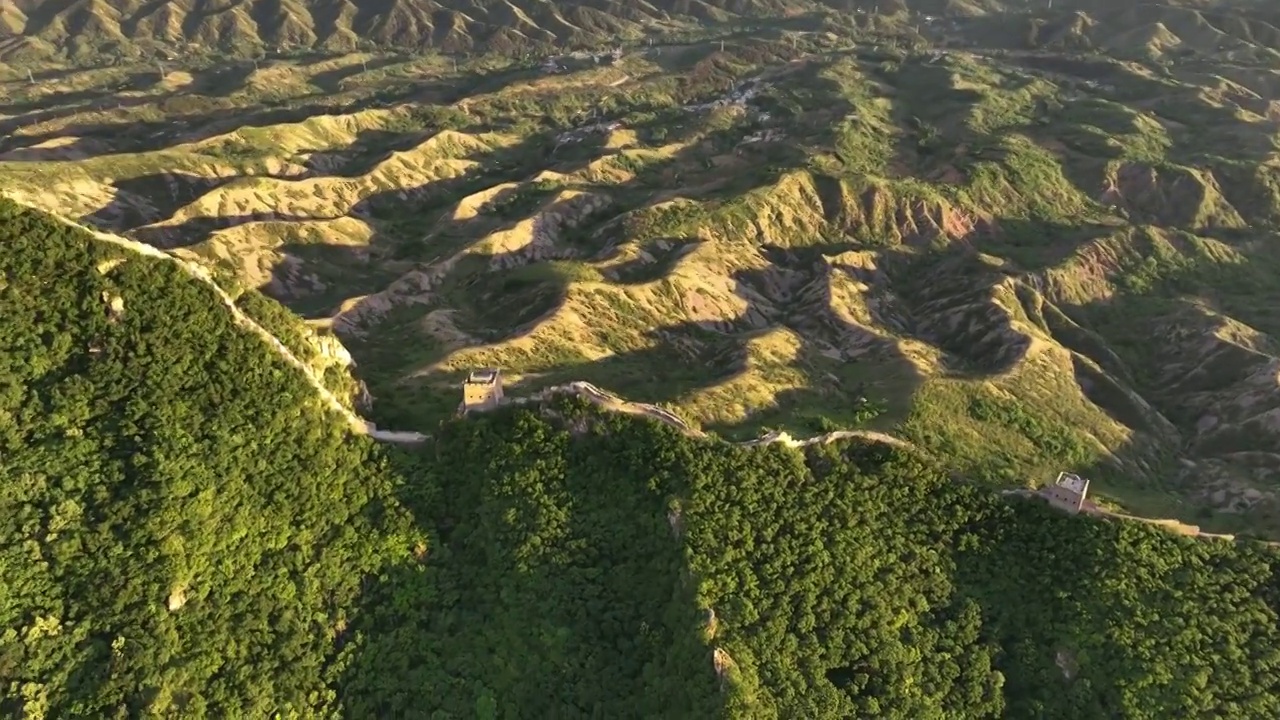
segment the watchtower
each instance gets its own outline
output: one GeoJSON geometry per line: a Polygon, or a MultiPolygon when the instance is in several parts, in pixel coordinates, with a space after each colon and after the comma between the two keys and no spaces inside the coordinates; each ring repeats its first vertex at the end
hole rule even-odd
{"type": "Polygon", "coordinates": [[[1077,513],[1084,507],[1089,485],[1089,480],[1071,473],[1061,472],[1053,484],[1042,488],[1041,493],[1047,500],[1053,506],[1073,514],[1077,513]]]}
{"type": "Polygon", "coordinates": [[[463,400],[461,409],[463,412],[489,409],[499,404],[503,399],[502,381],[499,370],[494,368],[471,371],[463,385],[463,400]]]}

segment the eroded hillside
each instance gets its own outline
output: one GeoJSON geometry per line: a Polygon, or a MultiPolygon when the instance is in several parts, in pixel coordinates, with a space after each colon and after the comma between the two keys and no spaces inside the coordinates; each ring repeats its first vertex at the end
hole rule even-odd
{"type": "Polygon", "coordinates": [[[92,68],[50,64],[4,70],[0,183],[23,200],[206,264],[228,289],[260,288],[347,345],[379,426],[426,429],[457,406],[457,381],[474,366],[501,366],[511,395],[578,380],[669,409],[696,426],[745,439],[773,426],[800,433],[861,425],[893,431],[945,459],[957,474],[1001,484],[1039,484],[1065,468],[1090,475],[1100,499],[1146,514],[1179,516],[1210,528],[1280,533],[1274,472],[1280,469],[1280,331],[1271,237],[1280,212],[1275,146],[1280,38],[1271,9],[1179,1],[1113,9],[1114,3],[1061,0],[1016,13],[995,2],[820,3],[695,4],[564,10],[559,3],[509,4],[509,18],[433,3],[399,3],[383,14],[363,7],[321,22],[313,8],[275,24],[254,2],[195,18],[182,3],[120,7],[114,20],[83,20],[96,4],[51,14],[19,2],[7,14],[12,62],[117,35],[135,53],[139,36],[246,47],[241,61],[127,60],[92,68]],[[495,26],[537,42],[599,46],[599,52],[452,55],[453,49],[510,50],[490,37],[495,26]],[[317,52],[250,56],[285,39],[317,52]],[[351,36],[402,46],[346,53],[351,36]],[[765,23],[745,17],[786,11],[791,17],[765,23]],[[585,30],[597,10],[615,22],[585,30]]]}
{"type": "Polygon", "coordinates": [[[380,446],[360,437],[297,360],[242,317],[200,274],[164,256],[0,200],[0,586],[0,713],[7,717],[373,717],[848,718],[1102,716],[1161,718],[1182,712],[1225,718],[1273,717],[1280,712],[1280,627],[1276,622],[1280,556],[1260,544],[1184,538],[1144,524],[1075,516],[963,483],[903,442],[734,447],[568,399],[443,422],[427,444],[380,446]]]}

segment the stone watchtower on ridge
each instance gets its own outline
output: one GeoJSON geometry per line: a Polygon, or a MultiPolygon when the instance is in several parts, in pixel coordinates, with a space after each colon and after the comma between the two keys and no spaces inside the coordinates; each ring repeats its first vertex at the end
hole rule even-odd
{"type": "Polygon", "coordinates": [[[468,376],[463,385],[463,400],[459,410],[464,413],[475,410],[486,410],[495,407],[503,401],[503,392],[501,376],[499,370],[495,368],[473,370],[468,376]]]}
{"type": "Polygon", "coordinates": [[[1054,483],[1041,489],[1041,494],[1053,506],[1073,514],[1078,513],[1085,506],[1089,485],[1089,480],[1072,473],[1060,472],[1054,483]]]}

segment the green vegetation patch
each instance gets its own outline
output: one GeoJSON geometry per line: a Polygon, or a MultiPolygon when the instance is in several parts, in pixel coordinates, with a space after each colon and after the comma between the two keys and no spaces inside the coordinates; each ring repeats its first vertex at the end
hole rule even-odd
{"type": "Polygon", "coordinates": [[[245,290],[236,299],[236,304],[242,311],[284,344],[296,357],[304,362],[310,362],[317,354],[317,349],[307,336],[307,330],[298,317],[278,302],[255,290],[245,290]]]}
{"type": "Polygon", "coordinates": [[[305,379],[256,336],[238,328],[211,289],[185,276],[175,264],[119,250],[5,201],[0,203],[0,516],[0,712],[8,717],[129,716],[192,717],[322,715],[334,705],[324,672],[366,574],[407,553],[415,538],[391,495],[397,478],[379,447],[348,437],[341,422],[322,411],[305,379]],[[124,300],[121,312],[112,314],[103,295],[124,300]]]}
{"type": "Polygon", "coordinates": [[[953,480],[911,451],[864,444],[824,446],[806,454],[776,446],[748,450],[685,438],[665,426],[612,416],[569,402],[553,406],[557,422],[525,410],[484,416],[442,428],[437,459],[417,482],[443,490],[430,504],[442,540],[424,569],[389,574],[371,598],[377,608],[362,616],[349,649],[349,706],[359,715],[395,716],[438,709],[454,715],[591,717],[1095,717],[1114,712],[1128,717],[1159,718],[1185,713],[1247,718],[1279,710],[1276,556],[1256,548],[1181,538],[1150,527],[1069,517],[1027,501],[1012,502],[953,480]],[[1203,652],[1200,648],[1229,646],[1240,652],[1203,652]]]}

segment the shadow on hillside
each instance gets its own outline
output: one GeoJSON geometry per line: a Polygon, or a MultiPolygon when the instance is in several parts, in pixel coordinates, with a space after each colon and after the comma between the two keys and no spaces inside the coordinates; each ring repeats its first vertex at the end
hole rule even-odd
{"type": "MultiPolygon", "coordinates": [[[[1247,380],[1254,375],[1248,361],[1264,366],[1267,360],[1239,347],[1234,355],[1201,347],[1183,361],[1173,359],[1200,345],[1195,322],[1170,325],[1170,317],[1177,314],[1175,304],[1166,301],[1177,287],[1199,298],[1211,294],[1210,286],[1231,286],[1229,279],[1197,277],[1198,268],[1188,266],[1142,290],[1121,290],[1112,296],[1079,304],[1043,305],[1040,316],[1053,339],[1072,352],[1072,374],[1082,394],[1095,407],[1132,432],[1126,443],[1088,468],[1061,468],[1081,473],[1094,480],[1092,494],[1118,502],[1137,515],[1176,519],[1216,533],[1249,530],[1280,538],[1280,504],[1273,495],[1280,489],[1272,479],[1280,468],[1280,450],[1274,433],[1232,423],[1230,411],[1219,407],[1219,396],[1241,397],[1253,394],[1253,414],[1276,403],[1247,380]],[[1225,421],[1209,427],[1202,424],[1205,417],[1225,421]]],[[[1243,289],[1238,297],[1266,304],[1243,289]]],[[[1236,308],[1229,305],[1221,310],[1231,316],[1236,308]]]]}
{"type": "MultiPolygon", "coordinates": [[[[209,68],[190,70],[194,80],[191,85],[161,93],[138,96],[118,97],[119,92],[149,89],[163,81],[158,65],[153,69],[132,73],[111,89],[97,88],[69,93],[62,93],[28,103],[0,106],[0,115],[15,115],[0,121],[0,132],[9,133],[18,128],[70,117],[90,109],[125,109],[153,105],[165,112],[165,121],[138,123],[132,120],[69,125],[64,131],[38,138],[37,142],[64,135],[81,136],[97,136],[110,139],[120,136],[132,137],[138,125],[148,126],[146,136],[153,142],[158,138],[156,130],[182,121],[183,116],[214,114],[228,109],[217,105],[224,100],[220,97],[231,92],[226,86],[233,86],[236,90],[254,69],[252,62],[234,62],[209,68]],[[195,107],[197,111],[185,111],[184,107],[195,107]],[[66,107],[87,102],[88,106],[66,107]]],[[[159,147],[148,147],[144,149],[116,150],[138,152],[153,150],[159,147]]]]}
{"type": "Polygon", "coordinates": [[[699,637],[703,622],[681,549],[666,517],[668,499],[680,490],[667,478],[656,480],[651,456],[633,451],[634,436],[598,427],[561,445],[507,412],[441,426],[434,442],[405,463],[402,502],[430,539],[420,563],[390,568],[366,583],[360,603],[340,643],[358,643],[344,649],[351,660],[332,686],[348,717],[486,716],[491,717],[715,717],[721,701],[709,647],[699,637]]]}
{"type": "MultiPolygon", "coordinates": [[[[144,85],[146,81],[156,76],[155,72],[140,72],[131,74],[117,83],[114,89],[95,88],[73,91],[59,92],[43,96],[36,100],[20,102],[0,103],[0,115],[9,116],[20,116],[36,112],[50,112],[68,105],[91,104],[111,98],[119,91],[136,89],[144,85]]],[[[12,117],[0,122],[0,131],[7,132],[22,123],[23,117],[12,117]]],[[[133,98],[120,98],[121,102],[133,98]]],[[[33,73],[38,79],[39,75],[33,73]]]]}
{"type": "MultiPolygon", "coordinates": [[[[81,217],[80,221],[103,230],[120,232],[168,218],[180,209],[209,192],[232,182],[236,178],[215,178],[199,176],[179,172],[150,175],[116,181],[111,185],[116,189],[112,202],[88,215],[81,217]]],[[[165,248],[165,243],[156,243],[154,237],[142,240],[165,248]]]]}
{"type": "Polygon", "coordinates": [[[212,98],[225,98],[245,89],[251,76],[261,67],[256,62],[244,60],[235,60],[193,72],[193,82],[186,90],[191,93],[212,98]]]}
{"type": "MultiPolygon", "coordinates": [[[[1176,540],[1168,529],[1126,521],[1070,517],[1040,501],[1014,499],[968,530],[984,541],[966,543],[953,554],[957,595],[975,600],[982,608],[982,639],[1002,647],[994,665],[1004,676],[1005,717],[1036,717],[1063,699],[1062,675],[1071,675],[1070,714],[1086,717],[1119,716],[1135,706],[1132,683],[1111,669],[1122,666],[1144,675],[1159,663],[1187,662],[1175,655],[1145,652],[1131,643],[1100,640],[1097,622],[1057,623],[1059,617],[1097,618],[1100,610],[1117,612],[1117,598],[1128,592],[1147,606],[1169,609],[1160,619],[1165,626],[1183,627],[1197,611],[1211,618],[1221,611],[1204,609],[1177,596],[1190,591],[1206,602],[1242,588],[1274,609],[1280,607],[1280,566],[1274,553],[1232,552],[1233,561],[1220,551],[1223,539],[1176,540]],[[1228,572],[1207,572],[1198,588],[1178,587],[1189,570],[1184,562],[1155,567],[1141,580],[1133,576],[1133,562],[1143,557],[1216,558],[1208,564],[1252,569],[1234,577],[1228,572]],[[1132,594],[1134,584],[1147,587],[1132,594]]],[[[1206,684],[1187,679],[1189,673],[1179,666],[1171,674],[1178,678],[1140,702],[1160,703],[1164,698],[1188,697],[1206,691],[1206,684]]],[[[1229,696],[1235,691],[1228,682],[1209,686],[1229,696]]],[[[1237,631],[1250,633],[1243,624],[1237,631]]],[[[1170,714],[1151,708],[1154,714],[1170,714]]]]}
{"type": "MultiPolygon", "coordinates": [[[[143,153],[156,151],[181,143],[194,143],[239,129],[303,121],[319,115],[347,115],[371,108],[384,108],[404,103],[420,103],[427,106],[450,105],[476,93],[496,92],[513,83],[538,75],[538,70],[523,67],[484,72],[475,71],[386,87],[354,102],[335,102],[327,91],[296,99],[287,106],[256,105],[232,107],[223,96],[240,88],[255,68],[252,62],[239,61],[228,66],[195,71],[195,86],[152,96],[115,98],[106,93],[98,100],[105,110],[118,106],[128,108],[155,105],[164,112],[164,120],[143,121],[133,118],[105,122],[71,123],[55,132],[0,141],[0,153],[35,145],[56,138],[72,136],[80,138],[80,146],[64,146],[48,153],[32,149],[13,160],[37,162],[60,157],[75,149],[90,158],[105,154],[97,143],[110,147],[109,153],[143,153]]],[[[20,127],[72,117],[85,109],[61,107],[0,120],[0,135],[11,134],[20,127]]]]}
{"type": "MultiPolygon", "coordinates": [[[[617,254],[617,221],[602,213],[585,217],[579,226],[564,229],[558,241],[492,255],[482,252],[469,255],[464,263],[446,269],[437,265],[476,237],[493,237],[526,220],[558,191],[525,186],[492,197],[487,215],[459,223],[442,216],[418,226],[426,235],[414,252],[398,251],[407,256],[431,260],[416,270],[417,279],[403,283],[406,296],[430,299],[414,310],[416,299],[380,322],[378,335],[399,337],[401,324],[407,336],[395,345],[432,345],[428,352],[401,352],[397,358],[388,358],[371,343],[352,341],[353,352],[362,366],[378,367],[377,375],[399,378],[441,357],[447,349],[409,329],[420,318],[442,312],[476,344],[504,343],[528,335],[548,314],[563,305],[574,279],[563,274],[553,261],[598,262],[617,254]]],[[[704,386],[709,371],[718,380],[746,369],[746,335],[731,337],[694,323],[654,327],[646,342],[651,348],[590,364],[564,357],[536,371],[540,384],[584,379],[632,393],[640,388],[646,400],[668,401],[704,386]]],[[[737,149],[773,161],[751,173],[725,174],[712,159],[736,151],[730,139],[716,134],[618,185],[597,185],[569,182],[566,189],[602,193],[614,199],[608,215],[624,219],[628,210],[646,207],[667,185],[656,181],[667,175],[714,196],[701,198],[713,208],[719,196],[737,196],[776,182],[780,173],[804,161],[800,151],[786,152],[787,147],[737,149]]],[[[603,136],[589,136],[565,149],[564,144],[552,155],[549,169],[568,175],[618,151],[603,146],[603,136]]],[[[358,263],[348,248],[313,247],[311,256],[330,255],[322,264],[350,268],[358,263]]],[[[619,269],[618,281],[633,284],[656,272],[635,261],[619,269]]],[[[398,383],[379,383],[374,397],[394,396],[397,401],[416,393],[398,383]]],[[[404,207],[393,192],[369,199],[369,206],[404,207]]],[[[356,301],[343,315],[359,317],[367,301],[356,301]]],[[[549,206],[541,211],[555,215],[573,211],[549,206]]],[[[395,413],[398,420],[412,422],[411,414],[395,413]]],[[[805,351],[817,359],[823,349],[805,351]]],[[[420,386],[418,394],[434,392],[420,386]]]]}
{"type": "Polygon", "coordinates": [[[373,72],[405,62],[406,58],[399,56],[377,58],[364,64],[356,63],[315,74],[310,79],[310,83],[327,93],[337,93],[343,90],[344,81],[354,76],[368,72],[373,72]]]}
{"type": "MultiPolygon", "coordinates": [[[[431,137],[431,133],[367,130],[359,132],[356,142],[343,149],[310,152],[305,163],[306,173],[205,177],[179,172],[153,174],[114,182],[116,196],[110,204],[82,218],[83,222],[118,232],[137,229],[134,234],[140,241],[166,248],[184,247],[205,242],[212,232],[251,222],[273,219],[288,222],[327,219],[293,215],[276,211],[240,216],[222,216],[195,218],[175,226],[148,229],[141,226],[167,219],[178,210],[207,193],[237,180],[253,177],[270,178],[285,181],[300,181],[323,177],[338,179],[358,177],[368,173],[394,153],[411,149],[431,137]]],[[[443,197],[449,197],[466,188],[481,189],[477,182],[486,172],[511,173],[524,166],[511,160],[511,156],[540,149],[543,139],[539,138],[513,149],[469,155],[462,159],[491,162],[493,168],[431,183],[427,186],[380,193],[356,204],[348,213],[355,217],[376,217],[394,204],[417,201],[424,207],[443,197]]],[[[236,152],[235,148],[213,148],[204,151],[214,158],[221,152],[236,152]]]]}
{"type": "MultiPolygon", "coordinates": [[[[1069,516],[1037,498],[1008,498],[1008,507],[998,509],[980,525],[968,529],[984,539],[954,552],[956,595],[974,600],[982,607],[982,638],[1001,647],[994,664],[1004,677],[1005,716],[1030,717],[1062,701],[1062,680],[1065,663],[1075,663],[1078,653],[1087,648],[1097,648],[1097,626],[1090,623],[1046,624],[1045,619],[1076,616],[1094,609],[1093,601],[1127,571],[1116,555],[1117,529],[1108,526],[1104,520],[1069,516]],[[1060,547],[1052,546],[1054,538],[1071,538],[1060,547]]],[[[1082,662],[1070,670],[1078,675],[1072,694],[1073,710],[1090,717],[1106,717],[1123,705],[1126,682],[1098,664],[1082,662]]],[[[1109,649],[1124,654],[1126,649],[1113,644],[1109,649]]]]}
{"type": "MultiPolygon", "coordinates": [[[[601,132],[564,134],[557,140],[547,134],[534,136],[516,147],[473,158],[485,162],[486,167],[454,179],[430,183],[419,188],[409,188],[380,192],[361,201],[348,213],[356,217],[369,218],[389,226],[416,223],[411,233],[420,238],[433,228],[432,237],[452,236],[453,224],[442,218],[426,218],[422,216],[441,209],[434,201],[447,202],[497,183],[524,179],[541,168],[564,174],[578,173],[592,163],[620,152],[605,146],[606,135],[601,132]]],[[[349,148],[313,154],[309,163],[315,171],[343,165],[347,166],[337,177],[347,177],[366,171],[398,147],[410,147],[423,139],[423,134],[368,131],[349,148]],[[354,158],[365,148],[386,148],[391,143],[391,149],[354,158]]],[[[167,247],[191,246],[206,240],[213,231],[269,218],[283,221],[312,219],[278,212],[253,216],[195,219],[176,227],[139,229],[138,239],[167,247]]],[[[798,163],[802,158],[798,149],[788,153],[768,148],[743,150],[745,161],[764,158],[774,166],[746,176],[689,171],[684,177],[704,175],[721,193],[757,187],[776,177],[782,166],[798,163]]],[[[712,171],[711,157],[733,149],[716,142],[725,138],[713,138],[661,164],[665,167],[691,166],[692,170],[712,171]]],[[[643,173],[632,182],[599,188],[613,195],[626,195],[683,179],[680,174],[662,175],[657,171],[643,173]]],[[[108,217],[120,216],[118,207],[102,213],[108,217]]],[[[400,247],[399,254],[413,256],[412,248],[400,247]]],[[[588,184],[573,189],[596,190],[588,184]]],[[[422,252],[437,256],[429,247],[422,252]]]]}
{"type": "MultiPolygon", "coordinates": [[[[383,290],[390,275],[401,275],[387,295],[348,302],[343,315],[380,322],[374,340],[350,339],[351,349],[375,398],[379,425],[419,427],[423,416],[451,411],[456,402],[454,377],[444,372],[412,377],[460,348],[498,344],[529,337],[560,306],[583,275],[557,260],[590,267],[620,250],[618,224],[592,215],[557,239],[508,250],[476,252],[454,266],[443,262],[481,237],[491,237],[524,222],[557,191],[527,186],[500,194],[478,218],[454,221],[449,209],[460,197],[508,180],[527,180],[541,167],[571,174],[612,151],[596,135],[548,157],[553,139],[535,137],[499,157],[485,157],[485,170],[416,188],[381,192],[358,203],[351,215],[372,220],[375,235],[366,247],[289,244],[280,249],[294,260],[276,267],[267,291],[304,315],[329,315],[340,301],[383,290]],[[322,293],[307,293],[299,274],[318,273],[322,293]],[[439,400],[442,385],[451,397],[439,400]]],[[[593,362],[585,352],[571,357],[534,357],[527,368],[539,386],[584,379],[638,401],[677,403],[696,393],[715,390],[731,414],[753,413],[752,424],[770,413],[785,424],[800,415],[813,424],[853,425],[868,403],[889,399],[892,413],[901,413],[923,378],[897,345],[837,315],[827,289],[839,273],[857,273],[855,268],[831,266],[820,255],[836,255],[851,246],[819,245],[807,257],[770,247],[770,238],[750,238],[764,255],[765,269],[734,274],[735,292],[746,307],[738,316],[714,323],[658,321],[635,337],[611,338],[609,327],[593,328],[593,338],[616,353],[593,362]],[[768,362],[788,378],[746,378],[744,385],[797,386],[775,398],[734,388],[731,381],[753,370],[753,353],[791,353],[792,357],[768,362]]],[[[904,298],[906,312],[880,324],[943,350],[948,370],[966,378],[1006,372],[1024,356],[1030,340],[1012,329],[1008,313],[990,295],[1002,276],[965,250],[926,274],[910,265],[911,253],[886,252],[889,278],[854,277],[869,286],[885,285],[904,298]]],[[[601,192],[614,198],[613,215],[649,205],[669,173],[688,190],[714,188],[716,195],[701,197],[708,210],[718,206],[718,196],[739,196],[773,183],[783,171],[802,165],[804,158],[790,146],[745,150],[724,134],[715,134],[619,185],[568,184],[569,189],[601,192]],[[712,160],[736,152],[760,153],[773,161],[751,172],[725,173],[712,160]]],[[[668,256],[633,260],[616,268],[610,301],[631,302],[624,287],[663,279],[689,241],[687,226],[677,233],[643,232],[675,246],[668,256]]],[[[266,216],[194,221],[142,240],[170,245],[177,236],[184,246],[201,242],[214,230],[266,216]]],[[[840,90],[817,83],[814,102],[840,109],[840,90]]],[[[629,228],[627,241],[646,242],[629,228]]],[[[699,303],[694,291],[678,301],[699,303]]],[[[637,306],[619,312],[645,312],[637,306]]]]}
{"type": "MultiPolygon", "coordinates": [[[[1027,131],[1046,147],[1066,148],[1057,152],[1066,176],[1087,198],[1100,199],[1109,185],[1104,175],[1105,163],[1123,160],[1128,145],[1150,142],[1142,139],[1132,111],[1159,122],[1171,145],[1163,152],[1168,161],[1192,167],[1227,168],[1228,162],[1262,163],[1276,151],[1269,127],[1244,120],[1231,105],[1212,103],[1192,88],[1176,87],[1127,71],[1117,73],[1100,89],[1083,89],[1081,96],[1046,114],[1047,125],[1027,131]]],[[[1181,191],[1165,178],[1150,187],[1141,178],[1121,191],[1151,193],[1160,207],[1154,210],[1136,207],[1132,210],[1164,224],[1191,222],[1201,189],[1181,191]]],[[[1225,182],[1220,190],[1248,218],[1255,201],[1250,191],[1225,182]]]]}
{"type": "MultiPolygon", "coordinates": [[[[130,134],[135,124],[126,120],[116,123],[102,123],[91,126],[72,124],[58,131],[35,135],[19,135],[13,134],[25,127],[53,121],[68,117],[90,110],[107,111],[115,109],[129,109],[146,106],[157,102],[155,97],[134,97],[112,98],[105,96],[89,106],[38,110],[0,120],[0,133],[8,137],[0,137],[0,153],[9,153],[19,150],[27,151],[6,159],[10,161],[37,162],[59,158],[48,153],[78,151],[90,157],[95,154],[107,154],[95,150],[97,143],[115,139],[115,133],[130,134]],[[52,151],[30,147],[56,138],[70,137],[77,138],[77,143],[62,146],[52,151]]],[[[153,134],[165,125],[156,122],[152,128],[153,134]]]]}
{"type": "MultiPolygon", "coordinates": [[[[433,181],[420,186],[379,192],[362,199],[343,215],[372,221],[378,230],[370,244],[376,248],[387,248],[396,243],[401,255],[412,255],[403,245],[407,238],[422,238],[429,228],[446,221],[442,216],[448,205],[462,197],[499,183],[523,179],[540,167],[547,154],[548,138],[535,134],[513,147],[492,151],[476,151],[460,159],[480,161],[480,167],[454,177],[433,181]]],[[[315,217],[289,214],[276,209],[248,215],[193,217],[177,225],[161,227],[137,227],[131,234],[136,240],[168,249],[194,246],[206,242],[214,232],[260,221],[297,222],[333,219],[337,216],[315,217]]],[[[179,208],[198,197],[198,181],[189,177],[162,174],[119,183],[117,187],[124,188],[126,182],[132,182],[131,188],[157,188],[176,176],[182,183],[182,190],[169,194],[174,201],[161,206],[162,217],[168,217],[179,208]]],[[[427,139],[418,133],[376,135],[413,146],[427,139]]],[[[124,211],[114,203],[89,217],[115,217],[124,211]]],[[[341,264],[344,253],[364,252],[364,248],[334,246],[335,261],[341,264]]],[[[215,181],[203,193],[238,178],[223,178],[215,181]]],[[[371,142],[374,134],[364,134],[371,142]]],[[[127,197],[118,201],[127,204],[127,197]]]]}
{"type": "MultiPolygon", "coordinates": [[[[884,285],[903,297],[903,313],[892,318],[876,317],[874,323],[943,350],[945,368],[958,376],[978,378],[1005,372],[1019,363],[1031,343],[1029,337],[1013,328],[1010,315],[1019,311],[1017,296],[1002,308],[992,294],[1006,274],[981,264],[972,250],[963,250],[928,274],[911,265],[912,253],[885,252],[890,277],[857,277],[857,269],[827,263],[820,255],[837,255],[853,245],[820,245],[804,256],[769,246],[768,238],[757,238],[768,269],[735,274],[736,294],[747,306],[737,317],[718,322],[659,324],[622,343],[645,348],[628,351],[602,335],[614,354],[592,362],[585,357],[536,357],[525,370],[536,387],[583,379],[642,402],[676,403],[719,386],[726,403],[746,404],[754,424],[769,415],[801,432],[814,432],[822,425],[856,425],[868,404],[890,399],[892,415],[903,415],[923,377],[896,344],[837,315],[827,289],[836,274],[854,274],[853,281],[884,285]],[[771,347],[770,332],[780,330],[792,338],[794,357],[786,363],[797,389],[782,391],[773,401],[760,397],[734,398],[732,382],[752,368],[752,346],[771,347]],[[795,417],[815,427],[795,427],[795,417]]],[[[549,245],[490,254],[478,251],[452,267],[439,263],[479,237],[510,230],[550,198],[521,188],[492,199],[511,220],[483,217],[459,223],[440,215],[413,221],[424,238],[406,252],[405,240],[378,240],[409,262],[427,261],[394,287],[389,309],[373,309],[368,319],[377,323],[376,340],[350,338],[350,347],[379,404],[376,408],[380,424],[413,426],[424,416],[453,410],[457,373],[437,371],[416,375],[461,348],[505,343],[528,337],[567,301],[569,290],[580,279],[555,262],[600,263],[618,255],[617,221],[590,220],[549,245]]],[[[801,159],[786,157],[772,169],[729,178],[701,161],[725,150],[707,147],[715,138],[668,159],[655,173],[617,186],[575,188],[606,193],[622,203],[611,214],[646,205],[655,190],[646,180],[683,166],[690,185],[711,178],[739,195],[776,181],[777,174],[801,159]]],[[[617,301],[630,302],[624,288],[659,281],[696,242],[683,235],[667,235],[644,243],[664,250],[614,265],[604,279],[618,290],[617,301]]],[[[990,242],[1012,242],[1010,236],[1033,236],[1045,246],[1027,254],[1030,260],[1047,263],[1074,252],[1079,237],[1054,238],[1052,226],[1023,227],[1011,220],[990,242]]],[[[306,264],[358,271],[386,258],[343,247],[313,246],[284,250],[313,261],[306,264]]],[[[601,156],[603,146],[562,158],[551,169],[568,173],[601,156]]],[[[369,207],[405,208],[393,192],[369,199],[369,207]]],[[[307,299],[286,297],[271,291],[294,308],[319,308],[307,299]]],[[[349,304],[343,316],[360,317],[369,299],[349,304]]],[[[294,268],[281,268],[274,288],[287,287],[294,268]]],[[[727,425],[716,429],[735,434],[741,430],[727,425]]],[[[638,307],[623,313],[648,312],[638,307]]]]}
{"type": "Polygon", "coordinates": [[[1020,329],[1014,321],[1029,314],[1012,280],[1019,273],[1011,268],[992,265],[968,247],[940,251],[924,257],[892,251],[882,254],[882,261],[894,280],[895,297],[903,304],[902,325],[906,334],[941,351],[942,367],[949,376],[971,380],[1000,375],[1011,371],[1023,361],[1033,342],[1032,328],[1020,329]]]}
{"type": "MultiPolygon", "coordinates": [[[[605,359],[544,358],[528,369],[538,387],[585,380],[640,402],[679,404],[690,396],[730,382],[720,404],[747,412],[749,418],[744,428],[725,422],[712,428],[733,436],[750,435],[767,419],[802,435],[861,423],[871,405],[888,399],[897,416],[923,378],[897,345],[837,316],[825,298],[807,298],[778,291],[762,296],[762,288],[778,285],[777,268],[734,275],[739,299],[746,301],[746,310],[726,321],[666,323],[644,331],[638,342],[644,349],[617,351],[605,359]],[[759,340],[767,354],[773,346],[766,336],[775,331],[791,331],[798,345],[787,365],[799,387],[771,399],[732,389],[732,380],[754,370],[752,343],[759,340]]],[[[454,269],[465,278],[458,287],[438,293],[446,300],[465,298],[472,306],[459,309],[463,317],[496,328],[512,328],[476,338],[485,344],[509,342],[528,335],[566,301],[573,278],[551,272],[531,272],[549,266],[500,256],[478,256],[473,267],[454,269]],[[471,286],[480,278],[496,279],[485,292],[471,286]],[[516,264],[516,270],[497,273],[484,267],[516,264]]],[[[436,371],[415,380],[397,380],[429,363],[443,359],[451,348],[435,344],[425,356],[404,350],[411,343],[422,345],[421,330],[414,331],[423,312],[415,312],[407,327],[396,321],[379,326],[380,342],[350,344],[358,363],[374,370],[377,376],[367,378],[374,396],[388,403],[376,408],[380,423],[414,423],[416,410],[444,409],[453,399],[459,374],[436,371]],[[400,327],[410,328],[407,343],[399,340],[400,327]],[[444,387],[449,402],[435,402],[444,387]]],[[[833,270],[824,264],[802,277],[805,286],[824,286],[833,270]]],[[[653,308],[625,306],[625,295],[618,295],[614,312],[650,314],[653,308]]],[[[763,378],[746,377],[744,381],[758,392],[763,378]]],[[[524,385],[512,392],[529,393],[537,388],[524,385]]],[[[695,295],[688,295],[684,303],[700,302],[695,295]]]]}
{"type": "MultiPolygon", "coordinates": [[[[612,266],[605,275],[608,280],[621,286],[634,285],[642,285],[655,282],[669,275],[681,258],[703,245],[705,241],[696,238],[680,237],[654,239],[647,243],[643,253],[637,257],[612,266]]],[[[617,255],[616,248],[610,255],[617,255]]],[[[606,255],[605,260],[613,259],[606,255]]]]}
{"type": "Polygon", "coordinates": [[[308,155],[303,165],[315,176],[342,177],[356,177],[366,174],[395,153],[409,150],[430,137],[432,132],[406,133],[373,129],[359,130],[352,143],[338,150],[303,150],[299,153],[308,155]]]}
{"type": "Polygon", "coordinates": [[[893,116],[900,131],[894,141],[891,166],[895,172],[910,176],[932,177],[950,165],[960,146],[972,144],[975,140],[963,125],[974,107],[984,97],[973,89],[957,89],[953,87],[951,69],[945,64],[934,64],[915,59],[899,63],[884,63],[875,73],[897,90],[893,116]]]}
{"type": "MultiPolygon", "coordinates": [[[[89,158],[110,154],[155,152],[178,144],[197,142],[238,129],[282,123],[300,122],[316,115],[345,113],[354,109],[350,106],[320,103],[291,108],[225,108],[218,99],[199,96],[183,96],[182,103],[199,109],[169,112],[163,121],[141,121],[132,118],[115,121],[68,124],[57,131],[17,138],[27,146],[63,137],[77,137],[76,144],[59,147],[54,152],[81,151],[89,158]],[[110,148],[105,153],[100,146],[110,148]]],[[[5,121],[12,131],[18,122],[25,124],[49,121],[78,114],[79,109],[49,111],[37,118],[26,116],[5,121]]],[[[124,107],[138,107],[165,102],[165,98],[123,98],[120,102],[124,107]]],[[[32,150],[23,161],[38,162],[51,158],[32,150]]]]}

